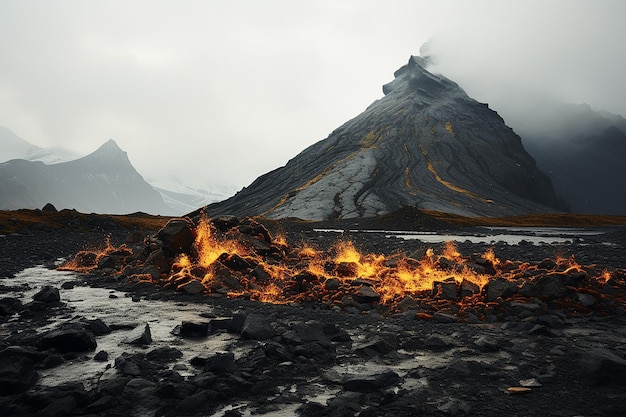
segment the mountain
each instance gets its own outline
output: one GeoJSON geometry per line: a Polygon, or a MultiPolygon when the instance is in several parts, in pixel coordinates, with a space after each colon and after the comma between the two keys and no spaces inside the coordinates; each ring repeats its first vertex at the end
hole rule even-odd
{"type": "Polygon", "coordinates": [[[124,214],[141,211],[157,214],[167,213],[172,210],[165,205],[159,193],[151,187],[133,167],[124,151],[111,139],[91,154],[72,161],[47,165],[40,161],[30,161],[22,159],[14,159],[0,164],[0,210],[10,210],[24,208],[41,208],[47,203],[53,203],[57,209],[72,208],[82,212],[93,212],[113,214],[124,214]]]}
{"type": "Polygon", "coordinates": [[[614,215],[626,215],[626,188],[623,183],[626,176],[626,118],[604,111],[593,110],[588,104],[574,104],[545,101],[526,109],[514,122],[516,130],[520,135],[527,150],[536,160],[539,167],[551,176],[557,194],[569,202],[572,212],[578,213],[614,215]]]}
{"type": "Polygon", "coordinates": [[[71,151],[59,148],[44,148],[34,145],[19,137],[7,127],[0,126],[0,162],[4,162],[13,159],[25,159],[31,161],[41,161],[47,164],[51,164],[70,161],[77,158],[79,155],[71,151]]]}
{"type": "Polygon", "coordinates": [[[566,210],[566,205],[556,197],[549,178],[537,168],[534,160],[524,149],[520,137],[509,128],[498,114],[470,97],[453,81],[427,71],[428,58],[412,56],[406,65],[395,72],[393,81],[383,86],[384,97],[374,102],[363,112],[334,131],[325,139],[307,148],[285,165],[256,179],[252,184],[227,200],[205,207],[208,214],[262,215],[272,218],[294,217],[313,220],[367,217],[388,213],[405,206],[409,206],[471,216],[497,216],[566,210]]]}

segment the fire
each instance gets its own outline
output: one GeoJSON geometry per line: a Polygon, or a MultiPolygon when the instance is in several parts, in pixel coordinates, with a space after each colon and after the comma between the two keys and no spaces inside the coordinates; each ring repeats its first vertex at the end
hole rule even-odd
{"type": "Polygon", "coordinates": [[[385,259],[383,255],[375,255],[373,254],[363,255],[355,249],[353,243],[349,241],[341,241],[336,244],[335,249],[337,253],[334,260],[336,264],[351,263],[356,265],[356,272],[353,278],[379,278],[384,270],[383,264],[385,259]]]}
{"type": "Polygon", "coordinates": [[[284,235],[272,236],[266,228],[250,219],[243,225],[218,229],[209,218],[202,216],[193,229],[193,242],[185,252],[168,259],[155,258],[160,251],[158,240],[147,238],[143,257],[138,258],[124,245],[116,248],[108,241],[102,250],[80,252],[73,260],[64,263],[62,269],[88,272],[98,269],[104,272],[120,274],[137,281],[149,281],[179,290],[218,294],[280,304],[313,301],[339,306],[351,298],[359,302],[376,303],[392,311],[404,300],[430,300],[438,305],[457,304],[456,310],[461,312],[470,305],[485,309],[487,288],[493,278],[517,283],[523,278],[532,281],[547,276],[570,278],[569,284],[583,280],[596,282],[588,287],[623,282],[624,272],[610,271],[579,265],[573,257],[558,257],[535,264],[518,261],[500,260],[491,247],[481,255],[463,256],[452,242],[448,242],[439,255],[431,248],[425,248],[422,259],[414,259],[400,252],[389,255],[361,253],[352,241],[339,241],[327,250],[321,250],[306,244],[291,248],[284,235]],[[161,266],[159,276],[147,272],[151,259],[157,259],[153,264],[161,266]],[[117,267],[110,267],[107,257],[118,261],[117,267]]]}
{"type": "Polygon", "coordinates": [[[74,271],[84,273],[86,273],[100,267],[102,260],[107,256],[112,254],[116,256],[123,255],[129,256],[133,253],[124,244],[117,248],[111,244],[110,236],[105,236],[105,247],[80,251],[74,258],[66,261],[59,266],[58,270],[74,271]]]}
{"type": "Polygon", "coordinates": [[[214,237],[214,232],[213,227],[208,217],[202,216],[196,229],[196,237],[194,245],[197,252],[199,265],[206,268],[209,267],[224,253],[241,255],[244,251],[238,242],[231,240],[219,240],[214,237]]]}

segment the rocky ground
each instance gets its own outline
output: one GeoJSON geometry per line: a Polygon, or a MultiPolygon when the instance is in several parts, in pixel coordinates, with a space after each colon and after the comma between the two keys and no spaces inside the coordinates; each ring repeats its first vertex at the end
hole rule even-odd
{"type": "MultiPolygon", "coordinates": [[[[419,315],[412,309],[392,314],[381,308],[354,309],[310,303],[286,305],[265,304],[251,300],[189,294],[144,283],[103,276],[79,276],[64,283],[15,288],[14,275],[23,268],[42,263],[48,265],[104,238],[105,228],[80,233],[63,230],[35,230],[0,237],[0,408],[2,416],[180,416],[184,415],[359,416],[529,416],[626,416],[626,404],[623,400],[626,383],[626,320],[622,304],[609,302],[610,294],[603,294],[605,309],[576,315],[550,302],[508,304],[506,314],[494,314],[487,320],[463,322],[448,314],[419,315]],[[122,290],[138,309],[164,301],[170,310],[185,310],[186,315],[171,327],[172,337],[160,337],[155,330],[161,320],[113,319],[110,313],[99,311],[77,314],[77,302],[67,301],[65,294],[85,286],[110,288],[110,305],[121,304],[122,290]],[[101,367],[55,385],[42,376],[78,366],[90,371],[96,362],[101,367]],[[102,349],[107,339],[119,335],[120,344],[114,354],[102,349]],[[28,289],[35,295],[24,296],[28,289]]],[[[499,258],[537,262],[547,258],[574,255],[579,262],[624,269],[626,242],[624,229],[610,228],[603,235],[560,246],[494,245],[499,258]]],[[[423,251],[423,243],[353,233],[350,237],[359,248],[376,253],[423,251]]],[[[269,224],[271,231],[282,230],[290,241],[305,240],[322,246],[331,244],[338,236],[313,231],[310,224],[269,224]]],[[[129,245],[138,244],[137,233],[119,227],[112,231],[113,243],[130,239],[129,245]]],[[[460,253],[484,252],[484,245],[465,243],[458,246],[460,253]]]]}

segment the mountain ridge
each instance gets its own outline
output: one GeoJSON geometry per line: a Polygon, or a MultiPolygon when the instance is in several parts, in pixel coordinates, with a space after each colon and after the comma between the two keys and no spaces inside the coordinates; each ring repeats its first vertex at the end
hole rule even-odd
{"type": "Polygon", "coordinates": [[[384,96],[367,107],[365,111],[336,129],[326,138],[308,147],[285,165],[261,176],[234,196],[222,202],[208,205],[205,209],[208,214],[262,215],[271,218],[293,217],[311,220],[321,220],[377,216],[407,206],[471,216],[494,216],[561,211],[567,208],[555,195],[548,177],[536,167],[535,162],[525,150],[519,138],[497,113],[468,96],[456,83],[441,75],[432,74],[426,70],[427,58],[411,56],[408,63],[395,72],[395,79],[383,86],[384,96]]]}
{"type": "Polygon", "coordinates": [[[59,209],[72,208],[82,212],[93,212],[113,214],[126,214],[149,209],[155,213],[165,213],[168,209],[158,192],[152,188],[134,168],[128,158],[126,152],[122,151],[114,140],[110,139],[94,152],[76,160],[47,165],[40,161],[30,161],[22,159],[14,159],[0,164],[0,209],[9,210],[24,208],[40,208],[49,202],[59,209]]]}

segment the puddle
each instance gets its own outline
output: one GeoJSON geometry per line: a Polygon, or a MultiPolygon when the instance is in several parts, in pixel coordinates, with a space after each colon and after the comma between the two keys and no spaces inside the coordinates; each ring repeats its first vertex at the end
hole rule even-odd
{"type": "MultiPolygon", "coordinates": [[[[40,371],[39,386],[53,386],[66,382],[81,380],[89,388],[99,379],[105,378],[114,371],[112,367],[115,359],[125,352],[131,353],[144,352],[163,346],[171,346],[180,350],[184,356],[175,363],[186,364],[195,356],[209,356],[217,352],[230,350],[230,345],[238,340],[238,336],[225,333],[215,334],[203,339],[183,339],[171,333],[183,321],[207,322],[207,318],[200,315],[213,314],[210,306],[178,303],[154,300],[143,300],[134,302],[122,292],[101,288],[75,286],[73,289],[60,289],[61,301],[73,310],[67,320],[71,320],[80,317],[91,319],[101,318],[107,325],[123,324],[127,325],[149,323],[153,343],[145,347],[127,345],[123,342],[132,330],[116,330],[109,334],[97,337],[97,346],[95,351],[82,354],[75,360],[66,362],[60,366],[50,369],[40,371]],[[109,354],[109,362],[99,362],[92,360],[93,356],[102,349],[109,354]],[[84,380],[85,375],[93,376],[92,380],[84,380]]],[[[51,270],[41,266],[25,269],[13,278],[7,279],[6,283],[21,290],[6,293],[5,295],[20,298],[23,303],[31,301],[33,296],[45,285],[51,285],[58,288],[65,282],[73,280],[77,276],[73,272],[51,270]]],[[[0,337],[7,332],[7,324],[0,324],[0,337]]],[[[37,330],[43,332],[57,326],[57,322],[37,330]]],[[[245,354],[239,348],[234,354],[245,354]]],[[[192,375],[183,369],[181,375],[192,375]]]]}
{"type": "Polygon", "coordinates": [[[517,245],[524,241],[533,245],[570,244],[580,237],[602,235],[602,231],[589,229],[569,228],[525,227],[485,227],[484,233],[464,234],[443,234],[433,231],[421,231],[417,232],[396,230],[354,230],[332,229],[313,229],[318,232],[331,233],[342,233],[348,231],[354,233],[372,233],[383,234],[388,238],[398,238],[408,240],[419,240],[425,243],[435,244],[449,241],[460,242],[467,242],[482,244],[493,244],[503,242],[512,245],[517,245]]]}

